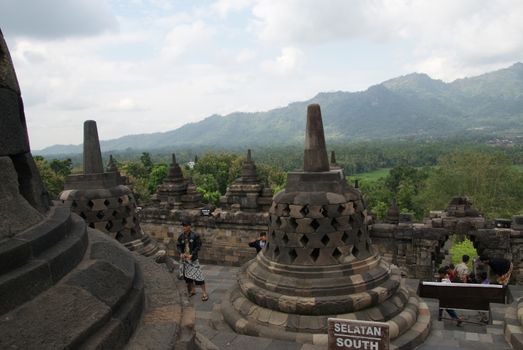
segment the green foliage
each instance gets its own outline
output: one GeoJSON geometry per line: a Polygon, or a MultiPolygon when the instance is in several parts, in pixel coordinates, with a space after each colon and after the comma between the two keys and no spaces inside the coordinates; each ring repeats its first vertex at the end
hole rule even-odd
{"type": "Polygon", "coordinates": [[[470,258],[468,265],[469,269],[473,268],[472,267],[472,262],[474,258],[478,256],[477,252],[473,245],[472,241],[468,239],[464,239],[460,241],[460,238],[455,235],[451,238],[453,239],[453,243],[450,250],[452,264],[456,265],[462,261],[462,256],[467,254],[470,258]]]}
{"type": "Polygon", "coordinates": [[[69,175],[71,174],[72,168],[72,159],[68,158],[64,160],[53,159],[49,164],[50,168],[57,174],[63,176],[64,178],[69,175]]]}
{"type": "Polygon", "coordinates": [[[44,158],[40,156],[33,157],[35,162],[36,166],[41,177],[45,187],[49,193],[51,198],[57,198],[59,194],[63,189],[65,179],[68,167],[68,161],[62,161],[54,160],[50,163],[44,158]]]}
{"type": "MultiPolygon", "coordinates": [[[[217,183],[217,191],[222,194],[224,194],[229,183],[239,176],[241,169],[241,163],[237,156],[229,153],[222,153],[214,154],[208,153],[198,159],[198,163],[195,164],[194,169],[194,173],[207,174],[213,177],[217,183]]],[[[197,181],[193,179],[198,187],[199,185],[197,181]]]]}
{"type": "Polygon", "coordinates": [[[151,170],[148,179],[147,186],[148,190],[150,193],[154,193],[159,185],[161,184],[165,177],[167,177],[169,169],[167,165],[163,163],[156,164],[152,164],[152,161],[151,164],[150,168],[151,170]]]}
{"type": "Polygon", "coordinates": [[[426,183],[425,188],[418,201],[423,204],[425,211],[444,208],[453,196],[467,196],[473,201],[473,205],[488,218],[503,217],[510,217],[522,210],[523,192],[522,184],[523,176],[521,172],[513,168],[507,157],[501,154],[485,154],[477,152],[456,152],[440,158],[437,168],[432,169],[426,183]]]}

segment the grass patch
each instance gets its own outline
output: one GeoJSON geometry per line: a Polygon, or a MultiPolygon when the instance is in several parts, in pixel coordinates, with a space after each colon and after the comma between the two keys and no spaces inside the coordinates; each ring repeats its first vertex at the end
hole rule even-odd
{"type": "Polygon", "coordinates": [[[376,181],[381,178],[387,177],[389,173],[391,169],[392,168],[383,168],[381,169],[380,169],[364,173],[363,173],[352,175],[348,177],[351,182],[354,182],[355,179],[366,182],[372,182],[376,181]]]}

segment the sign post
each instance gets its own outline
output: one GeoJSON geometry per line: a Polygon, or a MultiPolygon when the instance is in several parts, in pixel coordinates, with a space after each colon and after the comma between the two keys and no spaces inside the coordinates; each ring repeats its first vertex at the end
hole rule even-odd
{"type": "Polygon", "coordinates": [[[333,318],[328,318],[328,350],[351,350],[355,349],[362,350],[389,350],[389,323],[356,320],[352,320],[333,318]]]}

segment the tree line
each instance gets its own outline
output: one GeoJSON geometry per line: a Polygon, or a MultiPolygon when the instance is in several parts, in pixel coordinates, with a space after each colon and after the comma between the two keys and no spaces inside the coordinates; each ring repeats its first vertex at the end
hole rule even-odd
{"type": "MultiPolygon", "coordinates": [[[[523,151],[520,147],[500,148],[480,144],[440,143],[422,141],[413,143],[393,142],[346,144],[335,144],[330,148],[336,151],[336,160],[349,176],[352,183],[357,179],[371,211],[379,218],[384,217],[392,200],[396,200],[401,211],[413,213],[417,218],[421,218],[431,210],[444,209],[452,197],[460,195],[471,197],[475,207],[488,217],[509,217],[523,210],[523,173],[514,165],[523,163],[523,151]],[[359,174],[381,168],[392,168],[387,175],[379,179],[369,179],[359,174]]],[[[230,151],[207,151],[199,156],[192,150],[183,150],[176,153],[185,177],[192,179],[198,191],[202,193],[205,202],[216,204],[229,186],[240,174],[245,155],[230,151]],[[188,165],[188,161],[195,161],[193,168],[188,165]]],[[[114,155],[120,172],[127,177],[140,202],[147,202],[156,191],[157,187],[167,175],[171,158],[170,153],[156,153],[142,152],[138,154],[114,155]]],[[[302,168],[303,149],[297,146],[273,147],[257,149],[253,153],[260,179],[276,193],[285,187],[287,172],[302,168]]],[[[62,189],[65,177],[72,173],[81,172],[78,160],[69,158],[48,160],[39,156],[34,157],[48,191],[55,198],[62,189]]]]}

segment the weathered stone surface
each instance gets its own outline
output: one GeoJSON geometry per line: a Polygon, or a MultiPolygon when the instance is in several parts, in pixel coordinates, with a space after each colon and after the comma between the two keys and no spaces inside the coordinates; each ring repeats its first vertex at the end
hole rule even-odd
{"type": "Polygon", "coordinates": [[[20,232],[34,225],[43,220],[43,216],[34,208],[28,202],[19,192],[18,176],[15,170],[13,163],[9,157],[0,157],[0,178],[3,178],[0,182],[0,223],[0,239],[11,237],[20,232]]]}
{"type": "Polygon", "coordinates": [[[307,123],[305,139],[304,154],[304,166],[303,170],[306,172],[329,172],[329,163],[325,143],[324,133],[320,107],[318,104],[308,105],[307,116],[307,123]]]}
{"type": "Polygon", "coordinates": [[[96,121],[92,120],[88,120],[84,122],[84,137],[83,152],[84,160],[83,162],[84,166],[83,171],[85,175],[103,173],[104,171],[99,141],[97,128],[96,121]]]}

